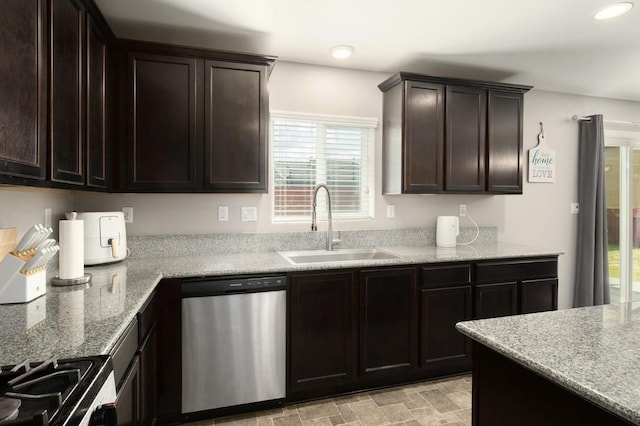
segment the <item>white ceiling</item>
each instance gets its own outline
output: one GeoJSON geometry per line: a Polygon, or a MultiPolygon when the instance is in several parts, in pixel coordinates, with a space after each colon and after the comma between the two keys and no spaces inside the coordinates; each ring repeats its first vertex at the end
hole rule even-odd
{"type": "Polygon", "coordinates": [[[384,72],[408,71],[442,76],[489,80],[532,85],[539,89],[640,101],[640,1],[627,15],[608,21],[592,20],[593,11],[618,0],[206,0],[95,0],[118,38],[137,39],[278,56],[279,60],[384,72]],[[348,44],[355,48],[354,57],[340,61],[330,57],[329,49],[336,44],[348,44]]]}

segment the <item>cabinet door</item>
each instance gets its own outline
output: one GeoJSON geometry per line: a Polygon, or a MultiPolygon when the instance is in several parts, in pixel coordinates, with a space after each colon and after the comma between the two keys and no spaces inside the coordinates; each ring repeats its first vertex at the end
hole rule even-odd
{"type": "Polygon", "coordinates": [[[83,185],[85,180],[84,167],[84,96],[83,72],[84,62],[84,7],[79,0],[51,1],[51,45],[50,130],[50,179],[54,182],[83,185]]]}
{"type": "Polygon", "coordinates": [[[116,398],[117,415],[118,419],[118,425],[135,426],[140,424],[139,411],[140,400],[139,389],[140,383],[139,360],[137,355],[133,360],[122,384],[118,391],[116,398]]]}
{"type": "Polygon", "coordinates": [[[350,270],[320,273],[296,274],[291,276],[290,285],[288,290],[289,304],[288,322],[289,326],[289,390],[293,392],[316,389],[330,389],[354,380],[356,374],[357,350],[357,311],[354,273],[350,270]]]}
{"type": "Polygon", "coordinates": [[[445,190],[450,191],[473,192],[485,192],[485,162],[487,97],[486,90],[471,87],[453,86],[447,86],[446,90],[445,167],[445,190]]]}
{"type": "Polygon", "coordinates": [[[444,95],[444,85],[421,82],[405,81],[404,145],[403,172],[403,193],[419,193],[440,192],[443,188],[443,167],[444,95]]]}
{"type": "Polygon", "coordinates": [[[471,319],[472,315],[471,294],[471,286],[446,287],[437,289],[426,289],[421,291],[420,320],[420,366],[438,375],[451,374],[471,369],[470,340],[455,329],[455,324],[460,321],[471,319]]]}
{"type": "Polygon", "coordinates": [[[198,60],[191,58],[139,53],[129,53],[130,68],[128,98],[129,107],[128,124],[127,189],[131,190],[167,192],[196,190],[200,184],[200,170],[199,159],[201,119],[200,97],[198,93],[198,81],[201,77],[201,65],[198,60]]]}
{"type": "Polygon", "coordinates": [[[47,46],[45,42],[48,0],[1,0],[0,6],[0,83],[2,113],[0,117],[0,178],[2,182],[7,181],[2,177],[10,176],[25,178],[44,179],[46,174],[47,60],[47,46]]]}
{"type": "Polygon", "coordinates": [[[266,84],[266,67],[262,66],[218,61],[206,60],[205,68],[205,189],[218,192],[267,192],[267,141],[269,124],[268,119],[268,94],[266,84]]]}
{"type": "Polygon", "coordinates": [[[95,188],[107,188],[107,169],[106,106],[106,72],[107,50],[105,38],[91,16],[87,14],[86,54],[87,58],[86,71],[87,92],[86,107],[87,120],[86,129],[86,166],[87,186],[95,188]]]}
{"type": "Polygon", "coordinates": [[[386,268],[382,269],[362,270],[360,280],[360,375],[365,376],[377,376],[397,374],[417,367],[417,339],[418,335],[417,322],[416,268],[386,268]]]}
{"type": "Polygon", "coordinates": [[[520,284],[519,296],[520,300],[520,304],[519,313],[528,313],[557,310],[557,296],[558,280],[554,278],[551,279],[523,280],[520,284]]]}
{"type": "Polygon", "coordinates": [[[508,282],[504,283],[475,285],[475,295],[474,318],[479,319],[513,315],[517,313],[517,287],[516,282],[508,282]]]}
{"type": "Polygon", "coordinates": [[[523,94],[497,91],[489,91],[488,116],[488,191],[496,193],[522,193],[522,187],[523,151],[522,147],[523,129],[523,94]]]}
{"type": "Polygon", "coordinates": [[[155,326],[152,327],[140,348],[139,354],[140,364],[140,415],[141,425],[154,425],[156,416],[156,361],[155,357],[156,343],[156,337],[155,326]]]}

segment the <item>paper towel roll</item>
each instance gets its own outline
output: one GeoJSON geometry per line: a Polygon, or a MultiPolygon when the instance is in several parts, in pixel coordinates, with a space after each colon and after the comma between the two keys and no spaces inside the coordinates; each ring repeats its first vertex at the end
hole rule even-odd
{"type": "Polygon", "coordinates": [[[84,220],[60,220],[59,225],[59,243],[60,247],[59,258],[59,278],[64,279],[72,279],[79,278],[84,276],[84,220]]]}

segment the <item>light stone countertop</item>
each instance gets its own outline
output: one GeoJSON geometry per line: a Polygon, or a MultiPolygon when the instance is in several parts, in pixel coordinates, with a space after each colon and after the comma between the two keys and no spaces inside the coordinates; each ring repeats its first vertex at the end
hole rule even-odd
{"type": "Polygon", "coordinates": [[[531,314],[457,323],[458,330],[482,344],[516,362],[554,383],[635,424],[640,424],[640,369],[638,365],[640,358],[640,303],[626,303],[531,314]]]}
{"type": "MultiPolygon", "coordinates": [[[[398,259],[339,262],[308,265],[292,265],[275,252],[200,255],[196,256],[152,257],[130,258],[122,262],[103,266],[85,267],[85,271],[94,275],[90,286],[56,287],[48,286],[44,296],[24,304],[0,305],[0,365],[14,364],[27,359],[31,361],[42,361],[51,357],[65,358],[108,353],[126,327],[135,316],[162,278],[177,278],[203,276],[274,273],[354,267],[413,264],[487,259],[558,255],[564,252],[510,244],[495,243],[458,247],[454,249],[443,249],[432,246],[416,247],[397,246],[380,248],[403,257],[398,259]]],[[[48,279],[55,274],[48,271],[48,279]]]]}

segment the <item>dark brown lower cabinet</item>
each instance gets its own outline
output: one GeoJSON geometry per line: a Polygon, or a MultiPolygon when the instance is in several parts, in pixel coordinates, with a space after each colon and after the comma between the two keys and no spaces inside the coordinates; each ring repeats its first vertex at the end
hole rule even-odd
{"type": "Polygon", "coordinates": [[[290,278],[289,291],[289,322],[290,326],[289,347],[289,391],[296,393],[321,388],[334,388],[338,390],[346,384],[352,383],[356,379],[357,341],[357,315],[355,270],[292,274],[290,278]]]}
{"type": "Polygon", "coordinates": [[[140,342],[138,352],[140,363],[140,424],[145,426],[155,424],[156,418],[156,377],[157,373],[156,360],[156,297],[154,293],[149,299],[138,315],[140,335],[140,342]]]}
{"type": "Polygon", "coordinates": [[[420,367],[437,375],[444,375],[467,370],[471,368],[471,345],[469,340],[455,329],[455,323],[472,318],[471,289],[471,285],[448,287],[433,289],[423,289],[420,293],[420,367]]]}
{"type": "Polygon", "coordinates": [[[558,281],[555,277],[550,279],[525,280],[520,283],[519,291],[520,295],[519,300],[520,302],[519,313],[531,313],[552,310],[556,310],[558,303],[558,281]]]}
{"type": "Polygon", "coordinates": [[[140,424],[140,380],[139,357],[135,356],[126,375],[117,392],[116,404],[118,419],[118,425],[127,426],[140,424]]]}
{"type": "Polygon", "coordinates": [[[156,421],[156,378],[157,374],[156,363],[156,297],[154,293],[145,303],[136,317],[128,326],[123,334],[118,340],[111,353],[116,385],[117,398],[118,425],[153,425],[156,421]]]}
{"type": "Polygon", "coordinates": [[[417,364],[417,284],[415,267],[404,267],[402,268],[386,268],[363,270],[360,275],[360,375],[364,377],[388,376],[416,368],[417,364]]]}
{"type": "Polygon", "coordinates": [[[558,289],[557,268],[557,256],[525,259],[513,259],[482,261],[478,262],[474,265],[474,318],[487,318],[518,314],[553,310],[557,309],[557,293],[558,289]]]}
{"type": "Polygon", "coordinates": [[[517,314],[517,282],[508,282],[506,283],[498,283],[475,285],[475,296],[474,317],[478,319],[498,317],[517,314]]]}
{"type": "Polygon", "coordinates": [[[557,309],[557,257],[469,262],[437,263],[414,266],[405,265],[363,269],[297,272],[289,274],[288,301],[288,361],[287,402],[296,401],[462,373],[471,370],[472,356],[471,341],[455,329],[456,323],[466,320],[557,309]]]}

